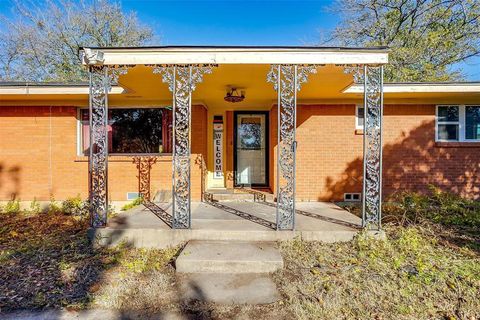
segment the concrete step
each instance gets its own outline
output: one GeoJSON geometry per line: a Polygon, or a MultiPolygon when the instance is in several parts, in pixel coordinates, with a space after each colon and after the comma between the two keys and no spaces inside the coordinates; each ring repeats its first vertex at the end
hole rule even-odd
{"type": "Polygon", "coordinates": [[[126,243],[130,246],[138,248],[170,248],[168,247],[179,245],[188,241],[269,241],[284,241],[291,240],[297,237],[307,241],[319,241],[329,243],[351,241],[359,232],[355,230],[329,230],[307,231],[275,231],[256,224],[252,224],[244,221],[221,221],[226,228],[222,230],[210,229],[201,229],[201,227],[206,227],[213,222],[218,223],[217,219],[216,221],[211,220],[199,221],[194,220],[194,224],[198,226],[196,230],[145,228],[137,228],[129,226],[122,227],[89,229],[88,233],[88,237],[93,240],[95,245],[101,247],[114,247],[126,243]]]}
{"type": "Polygon", "coordinates": [[[229,194],[225,193],[226,194],[216,193],[218,194],[213,194],[213,200],[216,201],[223,201],[227,202],[232,201],[252,201],[252,203],[255,199],[253,194],[243,193],[233,193],[229,194]]]}
{"type": "Polygon", "coordinates": [[[211,196],[212,201],[226,201],[224,202],[233,201],[231,202],[239,201],[237,202],[246,201],[266,201],[273,202],[275,198],[273,194],[263,191],[254,189],[246,188],[236,188],[234,189],[207,189],[206,193],[211,196]]]}
{"type": "Polygon", "coordinates": [[[177,279],[179,283],[180,293],[183,301],[188,302],[193,301],[212,302],[222,304],[267,304],[272,303],[280,299],[280,295],[274,283],[269,274],[250,273],[248,274],[243,273],[239,274],[220,273],[197,273],[195,274],[178,274],[177,279]]]}
{"type": "Polygon", "coordinates": [[[185,247],[177,258],[175,264],[177,273],[269,273],[283,268],[284,263],[280,253],[273,243],[265,242],[238,242],[216,241],[190,241],[185,247]]]}

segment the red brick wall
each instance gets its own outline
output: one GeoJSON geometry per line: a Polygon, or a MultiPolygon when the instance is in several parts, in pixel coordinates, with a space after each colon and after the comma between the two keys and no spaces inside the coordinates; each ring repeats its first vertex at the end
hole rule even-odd
{"type": "MultiPolygon", "coordinates": [[[[51,194],[59,200],[79,194],[86,198],[88,189],[87,157],[77,157],[77,113],[75,107],[24,107],[0,107],[0,200],[8,200],[14,195],[22,200],[48,200],[51,194]]],[[[384,191],[386,195],[399,190],[408,189],[426,191],[428,183],[470,197],[480,197],[480,144],[440,144],[434,142],[435,124],[435,107],[431,105],[386,105],[385,109],[384,128],[384,191]]],[[[297,194],[299,200],[342,200],[344,192],[360,192],[362,180],[362,146],[363,136],[355,133],[355,105],[321,105],[315,106],[299,106],[297,136],[298,145],[297,166],[297,194]]],[[[194,106],[192,120],[192,199],[200,199],[202,184],[201,161],[207,154],[207,112],[203,107],[194,106]]],[[[126,200],[126,192],[138,190],[137,170],[130,157],[113,157],[109,158],[109,192],[111,200],[126,200]]],[[[151,173],[152,192],[171,189],[171,156],[162,156],[153,167],[151,173]]],[[[270,183],[273,190],[275,186],[277,123],[276,107],[270,114],[270,183]]],[[[227,155],[227,169],[231,168],[232,156],[227,155]]],[[[227,115],[227,129],[231,121],[231,114],[227,115]]],[[[232,138],[227,132],[227,140],[232,138]]]]}
{"type": "MultiPolygon", "coordinates": [[[[386,196],[400,190],[409,190],[427,191],[429,184],[469,197],[479,198],[480,194],[480,144],[445,144],[435,143],[435,105],[386,105],[384,112],[384,136],[383,189],[386,196]]],[[[355,133],[355,105],[319,105],[317,106],[299,106],[297,122],[297,139],[298,143],[297,164],[297,196],[299,200],[342,200],[344,192],[362,192],[362,173],[363,135],[355,133]]],[[[276,106],[270,114],[271,126],[271,165],[276,171],[276,153],[277,125],[276,106]]],[[[275,181],[271,175],[271,187],[275,190],[275,181]]]]}
{"type": "MultiPolygon", "coordinates": [[[[77,109],[73,107],[34,107],[0,107],[0,200],[9,200],[13,196],[22,200],[49,200],[51,193],[58,201],[79,194],[86,199],[88,192],[88,162],[87,157],[77,156],[77,109]]],[[[202,174],[201,167],[202,159],[207,153],[207,111],[202,106],[194,106],[192,114],[192,196],[194,200],[200,199],[202,182],[202,174]]],[[[110,156],[109,161],[109,196],[111,200],[126,200],[126,192],[138,192],[138,172],[130,156],[110,156]]],[[[151,173],[151,186],[152,194],[159,190],[171,190],[172,173],[171,168],[171,156],[161,156],[157,163],[153,165],[151,173]]]]}
{"type": "Polygon", "coordinates": [[[444,190],[460,194],[467,197],[480,198],[480,143],[435,143],[435,105],[416,106],[388,105],[385,109],[384,154],[383,158],[384,178],[384,188],[386,195],[398,190],[408,189],[426,192],[429,184],[437,186],[444,190]]]}

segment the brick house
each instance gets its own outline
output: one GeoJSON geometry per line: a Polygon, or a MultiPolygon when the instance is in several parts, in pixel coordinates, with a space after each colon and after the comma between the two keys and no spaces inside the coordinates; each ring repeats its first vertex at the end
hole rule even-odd
{"type": "MultiPolygon", "coordinates": [[[[89,174],[89,158],[100,152],[109,153],[102,163],[109,163],[102,199],[118,206],[145,192],[139,184],[139,169],[133,157],[155,157],[155,162],[150,164],[149,190],[152,198],[169,196],[173,185],[185,177],[172,175],[172,153],[182,125],[173,121],[175,109],[184,103],[191,108],[186,121],[190,137],[190,165],[188,198],[196,202],[212,190],[231,190],[241,187],[277,195],[277,185],[288,185],[288,178],[279,174],[277,153],[279,114],[284,115],[282,90],[288,87],[289,79],[302,86],[292,96],[296,105],[295,129],[286,129],[296,134],[287,146],[295,158],[293,198],[299,201],[365,201],[363,181],[364,170],[377,170],[383,179],[379,191],[385,197],[399,190],[426,191],[429,184],[468,197],[480,197],[480,83],[388,83],[377,85],[378,104],[369,106],[383,108],[383,116],[368,115],[364,107],[368,94],[364,94],[365,73],[388,62],[388,50],[384,48],[289,48],[229,47],[163,47],[159,48],[84,48],[84,63],[91,68],[91,82],[74,84],[56,83],[0,83],[0,202],[12,199],[48,201],[52,196],[58,200],[78,195],[85,198],[89,197],[89,175],[99,174],[94,167],[89,174]],[[378,140],[384,147],[378,169],[364,168],[364,117],[381,123],[378,140]],[[172,90],[177,94],[181,89],[181,67],[214,64],[185,96],[172,99],[172,90]],[[91,127],[98,107],[108,110],[103,128],[108,146],[103,152],[97,144],[100,140],[91,141],[91,127]],[[95,91],[104,90],[99,104],[95,91]],[[277,83],[266,82],[268,72],[277,83]],[[278,68],[278,64],[292,66],[290,70],[278,68]],[[354,82],[351,70],[362,78],[354,82]],[[110,76],[108,68],[121,72],[110,76]],[[96,79],[103,81],[103,86],[95,86],[96,79]],[[178,66],[169,75],[168,66],[178,66]],[[111,88],[104,82],[113,78],[111,88]],[[168,75],[177,77],[169,82],[168,75]],[[291,70],[296,74],[288,79],[291,70]]],[[[196,71],[190,67],[190,79],[196,71]]]]}

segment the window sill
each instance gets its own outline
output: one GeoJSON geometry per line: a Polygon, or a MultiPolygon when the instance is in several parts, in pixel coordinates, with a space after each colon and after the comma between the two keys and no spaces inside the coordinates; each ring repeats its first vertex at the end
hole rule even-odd
{"type": "MultiPolygon", "coordinates": [[[[165,153],[161,154],[140,154],[118,155],[109,155],[108,158],[108,162],[133,162],[133,158],[138,156],[145,157],[157,157],[164,158],[168,160],[171,160],[172,154],[170,153],[165,153]]],[[[88,162],[89,157],[87,156],[76,156],[74,162],[88,162]]]]}
{"type": "Polygon", "coordinates": [[[462,148],[479,148],[480,146],[480,142],[450,142],[442,141],[438,141],[434,143],[436,147],[447,148],[457,148],[461,147],[462,148]]]}
{"type": "Polygon", "coordinates": [[[364,133],[364,129],[356,129],[355,131],[355,135],[363,135],[364,133]]]}

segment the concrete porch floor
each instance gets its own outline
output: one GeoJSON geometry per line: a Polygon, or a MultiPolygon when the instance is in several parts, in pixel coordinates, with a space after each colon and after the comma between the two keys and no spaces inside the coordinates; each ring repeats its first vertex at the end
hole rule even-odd
{"type": "Polygon", "coordinates": [[[320,202],[297,202],[296,225],[296,231],[276,231],[276,212],[275,204],[270,202],[192,202],[192,228],[188,230],[171,229],[170,224],[171,218],[171,203],[153,203],[142,205],[119,214],[110,220],[107,227],[90,231],[90,237],[95,237],[98,245],[113,246],[124,242],[135,247],[160,248],[177,245],[192,240],[243,241],[275,241],[292,239],[298,237],[308,241],[322,241],[326,242],[347,241],[351,240],[360,229],[361,219],[332,203],[320,202]]]}

